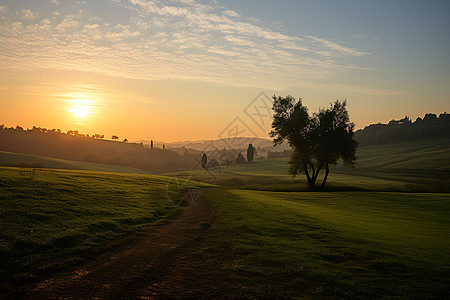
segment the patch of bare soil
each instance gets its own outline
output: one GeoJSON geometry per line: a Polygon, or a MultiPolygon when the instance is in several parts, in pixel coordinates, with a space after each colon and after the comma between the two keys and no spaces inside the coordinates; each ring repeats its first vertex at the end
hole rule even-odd
{"type": "Polygon", "coordinates": [[[23,287],[8,296],[8,298],[39,299],[154,299],[177,298],[227,298],[226,287],[227,280],[214,263],[210,263],[211,260],[205,247],[206,243],[204,238],[208,231],[208,227],[216,220],[216,213],[210,203],[201,197],[199,191],[189,191],[185,200],[190,204],[177,219],[159,228],[150,229],[140,234],[133,235],[122,240],[116,245],[102,252],[97,256],[75,267],[60,271],[41,281],[31,286],[23,287]]]}

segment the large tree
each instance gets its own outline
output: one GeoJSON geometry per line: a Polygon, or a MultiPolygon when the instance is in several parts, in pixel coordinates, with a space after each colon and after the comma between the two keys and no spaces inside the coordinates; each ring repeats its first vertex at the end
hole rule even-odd
{"type": "Polygon", "coordinates": [[[302,99],[296,100],[293,96],[281,97],[274,96],[272,130],[269,135],[273,137],[275,145],[280,144],[286,141],[294,150],[289,162],[290,166],[290,173],[294,176],[300,173],[304,173],[307,179],[309,188],[314,189],[318,176],[322,169],[325,169],[325,174],[322,181],[321,187],[324,187],[327,180],[330,169],[330,165],[335,165],[340,158],[346,166],[354,166],[356,159],[356,152],[357,142],[353,139],[354,131],[354,124],[350,122],[348,112],[346,106],[346,101],[336,101],[327,108],[320,109],[319,112],[310,116],[307,107],[303,105],[302,99]]]}

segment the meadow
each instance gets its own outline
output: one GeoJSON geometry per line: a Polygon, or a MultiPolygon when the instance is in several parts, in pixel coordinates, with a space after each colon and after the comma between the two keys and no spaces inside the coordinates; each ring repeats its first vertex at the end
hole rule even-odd
{"type": "Polygon", "coordinates": [[[202,197],[212,203],[218,216],[214,224],[198,220],[206,235],[201,238],[204,248],[195,250],[227,278],[227,295],[234,297],[259,298],[388,298],[417,299],[429,298],[444,299],[450,292],[450,195],[448,191],[450,140],[433,139],[426,141],[363,147],[358,152],[358,166],[354,169],[345,169],[341,166],[333,167],[329,179],[329,189],[322,191],[307,191],[302,175],[294,179],[287,172],[287,159],[260,160],[219,170],[172,173],[172,177],[128,173],[0,167],[0,198],[1,220],[0,253],[1,279],[28,280],[81,260],[85,253],[107,244],[115,238],[168,222],[177,217],[182,209],[176,206],[187,187],[202,187],[202,197]],[[197,182],[191,179],[216,183],[214,185],[197,182]]]}
{"type": "Polygon", "coordinates": [[[304,192],[300,193],[259,191],[215,188],[205,190],[205,196],[213,202],[220,217],[217,227],[218,233],[215,239],[221,239],[230,245],[226,254],[229,259],[222,267],[230,273],[231,281],[242,288],[239,292],[247,297],[266,298],[310,298],[319,299],[327,297],[342,298],[401,298],[406,299],[445,298],[450,291],[450,218],[449,194],[374,192],[351,191],[347,192],[304,192]]]}
{"type": "Polygon", "coordinates": [[[0,171],[0,232],[0,279],[12,276],[25,278],[34,276],[34,271],[49,269],[62,262],[61,258],[77,259],[75,255],[101,244],[120,235],[133,233],[141,228],[156,225],[174,218],[180,211],[167,197],[166,190],[169,184],[173,192],[170,197],[175,201],[182,197],[182,191],[177,195],[177,186],[171,178],[149,175],[86,171],[18,168],[2,167],[0,171]]]}

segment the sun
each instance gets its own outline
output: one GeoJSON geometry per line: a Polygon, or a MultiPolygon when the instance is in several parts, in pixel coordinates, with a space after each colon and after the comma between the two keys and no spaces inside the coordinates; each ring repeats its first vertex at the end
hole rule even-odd
{"type": "Polygon", "coordinates": [[[76,116],[82,119],[86,117],[91,113],[91,109],[89,106],[80,104],[74,104],[68,109],[76,116]]]}
{"type": "Polygon", "coordinates": [[[99,113],[99,109],[103,100],[107,95],[106,93],[102,92],[103,91],[101,87],[89,84],[82,84],[78,85],[72,86],[68,92],[63,93],[59,94],[63,101],[64,105],[63,109],[67,112],[71,114],[74,118],[79,120],[83,120],[83,124],[89,118],[93,115],[99,113]]]}

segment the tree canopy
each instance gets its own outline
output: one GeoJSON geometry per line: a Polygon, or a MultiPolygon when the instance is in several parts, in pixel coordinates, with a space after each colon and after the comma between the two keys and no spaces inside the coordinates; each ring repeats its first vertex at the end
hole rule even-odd
{"type": "Polygon", "coordinates": [[[352,167],[356,162],[356,154],[357,142],[353,139],[354,133],[354,124],[350,122],[348,112],[346,106],[346,101],[336,101],[327,108],[320,109],[318,113],[310,115],[307,107],[303,105],[301,98],[297,100],[293,96],[280,97],[274,96],[272,129],[270,135],[273,139],[275,145],[281,144],[286,141],[294,150],[289,161],[290,167],[290,173],[294,176],[300,173],[304,173],[307,179],[309,188],[314,188],[319,174],[325,168],[325,174],[322,181],[321,187],[324,187],[327,180],[331,165],[337,164],[338,160],[342,158],[344,165],[352,167]]]}

